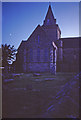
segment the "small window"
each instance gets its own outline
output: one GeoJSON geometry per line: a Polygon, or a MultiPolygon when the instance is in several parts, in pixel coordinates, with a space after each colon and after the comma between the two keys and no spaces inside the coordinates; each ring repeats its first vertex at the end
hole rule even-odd
{"type": "Polygon", "coordinates": [[[51,20],[47,19],[47,24],[49,24],[49,21],[51,20]]]}
{"type": "Polygon", "coordinates": [[[38,44],[40,44],[40,36],[38,34],[35,39],[35,42],[38,44]]]}

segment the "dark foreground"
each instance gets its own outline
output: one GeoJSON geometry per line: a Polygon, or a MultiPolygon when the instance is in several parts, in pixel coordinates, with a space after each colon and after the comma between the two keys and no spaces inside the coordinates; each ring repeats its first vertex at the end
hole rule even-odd
{"type": "Polygon", "coordinates": [[[3,90],[2,108],[3,118],[78,118],[79,116],[79,78],[78,74],[68,73],[57,73],[56,75],[52,75],[48,73],[46,74],[42,74],[38,75],[34,74],[17,74],[9,75],[3,78],[3,90]]]}

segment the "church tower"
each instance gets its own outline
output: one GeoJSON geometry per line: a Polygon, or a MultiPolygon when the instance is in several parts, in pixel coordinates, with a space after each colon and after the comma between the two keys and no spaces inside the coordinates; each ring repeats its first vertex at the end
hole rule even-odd
{"type": "Polygon", "coordinates": [[[61,31],[58,25],[57,23],[56,25],[56,20],[53,14],[52,10],[51,5],[49,5],[47,13],[44,21],[42,26],[44,30],[45,31],[47,36],[48,36],[50,48],[50,53],[53,53],[49,56],[54,60],[52,60],[53,62],[50,61],[50,63],[52,67],[50,68],[53,68],[53,65],[55,69],[56,68],[56,69],[57,72],[60,67],[61,69],[60,65],[62,64],[62,58],[63,60],[62,55],[63,55],[62,48],[62,41],[60,40],[61,36],[61,31]],[[54,47],[56,44],[57,48],[58,49],[54,49],[54,47]],[[55,45],[52,45],[52,43],[55,44],[55,45]],[[56,65],[57,63],[59,65],[56,65]],[[56,67],[55,68],[55,66],[58,66],[56,67]],[[51,47],[53,46],[53,48],[51,47]]]}
{"type": "Polygon", "coordinates": [[[50,39],[51,41],[55,41],[59,39],[61,36],[61,32],[59,27],[57,23],[56,25],[56,20],[53,14],[52,9],[50,4],[45,18],[45,19],[43,23],[43,26],[42,26],[44,29],[46,33],[50,39]]]}
{"type": "Polygon", "coordinates": [[[52,12],[51,5],[49,5],[48,11],[45,18],[44,23],[45,27],[47,25],[55,25],[56,23],[56,18],[55,20],[54,16],[52,12]]]}

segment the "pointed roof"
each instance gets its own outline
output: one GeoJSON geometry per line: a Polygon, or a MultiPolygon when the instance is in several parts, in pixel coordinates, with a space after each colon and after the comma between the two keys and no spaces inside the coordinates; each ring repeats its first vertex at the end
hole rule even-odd
{"type": "Polygon", "coordinates": [[[51,8],[51,5],[49,5],[48,11],[46,15],[46,18],[44,19],[52,17],[54,20],[54,16],[51,8]]]}
{"type": "Polygon", "coordinates": [[[51,25],[56,24],[56,19],[54,17],[51,6],[50,4],[49,7],[44,21],[44,25],[51,25]]]}

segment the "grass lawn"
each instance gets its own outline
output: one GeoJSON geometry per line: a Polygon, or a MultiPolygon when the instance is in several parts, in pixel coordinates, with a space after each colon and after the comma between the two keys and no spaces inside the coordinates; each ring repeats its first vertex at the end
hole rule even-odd
{"type": "MultiPolygon", "coordinates": [[[[55,118],[59,117],[59,118],[63,117],[63,118],[68,116],[72,114],[72,115],[77,116],[76,110],[78,112],[72,101],[73,100],[65,99],[61,94],[61,98],[56,99],[57,93],[63,89],[64,85],[72,79],[76,74],[70,73],[58,73],[55,75],[48,73],[43,73],[39,75],[41,76],[34,76],[33,73],[29,73],[27,74],[14,75],[8,78],[5,78],[4,81],[7,79],[12,79],[12,81],[8,82],[3,82],[3,101],[2,105],[3,109],[3,117],[6,118],[34,118],[39,117],[37,118],[47,117],[51,117],[55,118]],[[60,105],[59,101],[62,101],[60,105]],[[72,105],[73,107],[69,106],[72,105]],[[63,99],[63,100],[60,99],[64,98],[63,99]],[[53,106],[54,104],[55,106],[55,107],[53,106]],[[76,111],[73,111],[74,110],[76,111]]],[[[76,90],[77,86],[74,87],[74,88],[70,90],[70,95],[68,95],[72,98],[75,97],[75,92],[73,95],[74,89],[76,93],[76,90]]],[[[78,97],[78,92],[76,94],[78,97]]]]}

